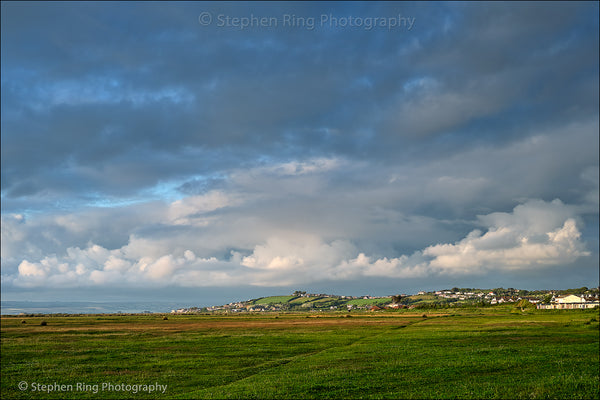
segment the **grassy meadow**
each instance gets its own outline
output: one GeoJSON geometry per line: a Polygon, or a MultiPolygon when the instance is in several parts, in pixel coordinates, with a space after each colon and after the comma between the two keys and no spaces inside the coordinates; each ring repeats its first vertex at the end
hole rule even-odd
{"type": "Polygon", "coordinates": [[[475,398],[526,399],[535,398],[578,399],[599,398],[599,310],[519,310],[508,306],[465,310],[441,310],[426,314],[407,311],[350,313],[314,313],[242,315],[169,315],[166,321],[160,315],[32,317],[1,317],[1,397],[7,399],[102,398],[371,398],[475,398]],[[156,383],[167,386],[164,392],[142,388],[135,393],[132,385],[150,385],[156,383]],[[49,394],[43,385],[58,385],[49,394]]]}

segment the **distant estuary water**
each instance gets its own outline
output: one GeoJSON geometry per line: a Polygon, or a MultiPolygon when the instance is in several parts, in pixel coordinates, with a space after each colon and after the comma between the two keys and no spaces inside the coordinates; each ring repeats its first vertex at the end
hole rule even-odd
{"type": "Polygon", "coordinates": [[[128,313],[142,313],[146,312],[155,313],[167,313],[174,309],[185,307],[194,306],[193,304],[188,304],[164,302],[52,302],[30,301],[1,301],[1,315],[8,315],[31,314],[101,314],[128,313]]]}

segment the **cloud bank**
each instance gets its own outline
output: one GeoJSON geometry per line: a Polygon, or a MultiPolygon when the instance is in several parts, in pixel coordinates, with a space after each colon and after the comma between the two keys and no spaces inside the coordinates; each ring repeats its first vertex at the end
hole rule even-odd
{"type": "Polygon", "coordinates": [[[115,294],[141,288],[201,288],[319,287],[335,293],[356,290],[385,294],[428,286],[588,286],[597,284],[599,184],[598,3],[500,3],[423,5],[419,3],[270,4],[176,3],[1,3],[1,202],[2,224],[1,273],[3,298],[26,299],[29,294],[63,290],[115,294]],[[405,16],[415,22],[410,30],[332,26],[308,28],[289,26],[235,28],[198,23],[203,12],[234,17],[269,16],[385,18],[405,16]]]}
{"type": "MultiPolygon", "coordinates": [[[[305,285],[322,281],[358,280],[365,277],[398,278],[496,273],[508,270],[515,272],[573,263],[578,258],[590,255],[581,239],[575,208],[556,200],[549,202],[531,200],[517,206],[510,212],[498,212],[478,216],[475,224],[480,226],[455,243],[439,243],[396,257],[381,257],[361,251],[360,239],[351,240],[342,235],[318,235],[323,229],[302,232],[298,227],[283,227],[267,229],[268,221],[230,219],[232,226],[222,231],[225,217],[216,218],[215,213],[244,215],[244,210],[254,199],[241,200],[217,191],[200,196],[190,197],[157,207],[151,215],[161,215],[155,223],[161,225],[157,232],[130,235],[125,245],[111,250],[92,242],[80,247],[68,247],[64,254],[21,260],[13,274],[3,275],[4,282],[20,287],[34,287],[50,285],[64,288],[102,285],[158,287],[168,285],[177,285],[194,287],[251,285],[264,286],[282,286],[305,285]],[[238,227],[242,227],[238,237],[219,238],[222,233],[228,234],[238,227]],[[211,252],[223,252],[228,248],[232,249],[221,257],[205,255],[211,252]]],[[[12,215],[3,221],[3,242],[12,249],[13,241],[23,242],[27,235],[27,223],[22,216],[12,215]]],[[[305,169],[283,165],[265,173],[304,175],[305,169]]],[[[54,221],[74,231],[84,229],[75,222],[68,223],[60,218],[54,221]]],[[[46,252],[29,247],[30,256],[46,252]]],[[[394,241],[393,236],[383,240],[394,241]]]]}

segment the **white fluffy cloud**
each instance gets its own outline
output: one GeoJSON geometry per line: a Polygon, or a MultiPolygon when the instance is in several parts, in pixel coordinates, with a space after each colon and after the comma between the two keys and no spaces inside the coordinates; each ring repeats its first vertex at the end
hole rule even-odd
{"type": "Polygon", "coordinates": [[[589,255],[580,239],[581,234],[573,217],[572,207],[568,207],[558,200],[549,203],[538,201],[531,201],[516,207],[512,213],[495,213],[479,217],[480,222],[489,229],[484,233],[479,230],[474,230],[462,240],[454,244],[440,244],[428,247],[423,252],[424,256],[433,257],[429,264],[432,268],[449,273],[482,273],[490,270],[503,269],[514,270],[551,265],[569,264],[579,257],[589,255]]]}
{"type": "Polygon", "coordinates": [[[510,227],[495,228],[482,235],[480,231],[474,231],[464,239],[455,244],[442,244],[429,247],[424,250],[423,255],[434,257],[430,262],[430,266],[444,271],[456,273],[481,273],[491,269],[520,269],[543,265],[555,265],[571,263],[579,257],[588,255],[579,239],[581,235],[573,219],[568,219],[563,226],[555,230],[545,233],[544,238],[537,235],[527,235],[510,227]]]}
{"type": "MultiPolygon", "coordinates": [[[[131,234],[127,244],[117,249],[110,250],[96,244],[89,244],[86,248],[70,247],[63,256],[52,255],[36,260],[22,260],[14,274],[3,275],[4,280],[10,280],[15,286],[32,287],[50,284],[66,287],[114,285],[151,286],[175,285],[198,287],[221,285],[226,286],[244,285],[283,286],[334,280],[353,280],[369,277],[394,278],[412,278],[443,275],[480,274],[492,271],[519,271],[571,263],[578,258],[589,254],[581,240],[574,208],[556,200],[549,202],[533,200],[517,206],[509,213],[492,213],[478,217],[478,223],[485,231],[475,229],[455,244],[445,243],[431,245],[408,255],[389,258],[366,255],[353,241],[342,238],[328,241],[317,235],[288,231],[262,241],[257,240],[250,251],[231,250],[227,257],[220,257],[198,255],[192,240],[185,245],[174,248],[172,243],[161,238],[141,238],[131,234]]],[[[196,199],[188,203],[189,213],[201,214],[227,203],[222,196],[213,194],[203,201],[196,199]]],[[[175,226],[179,223],[180,218],[170,219],[175,226]]],[[[169,206],[169,210],[178,207],[180,203],[169,206]]],[[[204,239],[200,234],[195,241],[200,242],[204,239]]]]}
{"type": "MultiPolygon", "coordinates": [[[[387,178],[371,177],[365,164],[351,164],[345,160],[319,158],[300,162],[289,162],[231,172],[227,185],[222,188],[164,203],[133,205],[113,210],[86,210],[70,214],[28,219],[20,215],[2,215],[2,283],[21,287],[51,286],[56,287],[140,287],[173,285],[195,287],[251,285],[262,286],[286,286],[317,282],[358,280],[371,277],[402,279],[486,274],[495,271],[515,272],[568,264],[588,254],[579,231],[581,207],[554,201],[530,200],[518,205],[510,212],[494,212],[478,216],[476,220],[440,219],[418,215],[413,204],[424,194],[415,192],[409,174],[398,175],[390,168],[387,178]],[[351,176],[354,181],[340,186],[334,178],[351,176]],[[458,237],[456,225],[462,225],[462,233],[458,237]]],[[[455,198],[461,194],[479,192],[489,185],[484,177],[456,179],[447,173],[439,175],[424,167],[420,170],[413,168],[429,197],[455,198]]]]}

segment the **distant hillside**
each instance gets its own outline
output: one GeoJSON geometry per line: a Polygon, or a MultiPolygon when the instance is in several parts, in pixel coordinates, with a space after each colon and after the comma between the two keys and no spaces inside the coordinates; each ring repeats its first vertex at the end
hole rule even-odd
{"type": "Polygon", "coordinates": [[[290,296],[271,296],[254,299],[239,303],[234,303],[239,310],[241,305],[247,309],[257,311],[263,309],[266,311],[285,311],[315,309],[322,310],[333,310],[364,309],[374,306],[380,306],[392,303],[391,296],[379,297],[364,296],[360,298],[349,296],[344,296],[324,294],[313,294],[297,292],[290,296]]]}
{"type": "Polygon", "coordinates": [[[428,309],[435,308],[460,307],[477,307],[492,306],[500,304],[517,304],[522,300],[526,300],[532,304],[549,301],[554,295],[575,293],[588,296],[598,296],[598,288],[589,289],[585,287],[576,289],[558,290],[541,290],[531,291],[509,288],[481,289],[456,288],[430,292],[422,291],[415,295],[375,296],[345,296],[326,294],[315,294],[302,291],[297,291],[289,295],[268,296],[240,302],[233,302],[225,305],[202,308],[195,307],[172,310],[173,313],[222,312],[231,312],[235,313],[248,312],[320,311],[341,311],[416,308],[428,309]]]}

